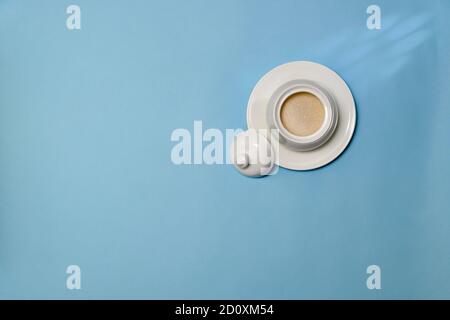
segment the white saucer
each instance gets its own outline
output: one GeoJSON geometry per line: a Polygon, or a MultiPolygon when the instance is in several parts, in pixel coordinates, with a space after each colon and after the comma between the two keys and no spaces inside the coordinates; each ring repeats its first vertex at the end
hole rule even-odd
{"type": "Polygon", "coordinates": [[[309,170],[321,167],[331,162],[339,156],[345,149],[352,138],[356,122],[356,110],[354,100],[351,91],[342,78],[332,70],[322,65],[316,63],[305,61],[297,61],[281,65],[273,69],[261,78],[252,92],[248,103],[247,112],[247,124],[249,128],[270,130],[267,111],[269,106],[270,100],[273,95],[280,87],[293,80],[306,80],[314,82],[318,84],[328,91],[334,98],[337,104],[339,120],[335,131],[329,140],[323,145],[316,149],[304,152],[292,150],[280,142],[279,149],[279,154],[277,158],[277,164],[282,167],[294,170],[309,170]]]}

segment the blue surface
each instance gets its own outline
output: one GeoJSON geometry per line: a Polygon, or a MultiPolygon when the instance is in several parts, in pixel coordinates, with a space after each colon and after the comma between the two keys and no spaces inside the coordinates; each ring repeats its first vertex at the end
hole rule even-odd
{"type": "Polygon", "coordinates": [[[76,0],[81,9],[82,30],[68,31],[66,25],[68,1],[30,1],[0,0],[0,298],[170,298],[262,298],[287,299],[314,298],[450,298],[450,1],[375,1],[382,9],[382,30],[368,31],[366,9],[373,1],[98,1],[76,0]],[[340,159],[321,169],[304,173],[281,169],[277,175],[262,179],[249,179],[237,174],[230,165],[174,166],[170,160],[171,134],[175,128],[193,128],[193,120],[202,120],[205,128],[244,128],[247,99],[258,79],[273,67],[294,60],[312,60],[326,65],[338,72],[351,88],[357,104],[358,124],[352,143],[340,159]],[[82,268],[82,290],[66,290],[66,266],[75,264],[82,268]],[[373,263],[382,268],[382,290],[366,289],[366,268],[373,263]]]}

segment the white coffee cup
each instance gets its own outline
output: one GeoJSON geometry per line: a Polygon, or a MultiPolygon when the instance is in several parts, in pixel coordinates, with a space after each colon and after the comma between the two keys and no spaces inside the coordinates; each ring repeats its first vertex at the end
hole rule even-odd
{"type": "Polygon", "coordinates": [[[327,142],[335,130],[338,122],[338,114],[336,102],[332,95],[328,93],[326,89],[314,82],[305,80],[294,80],[280,86],[274,93],[271,98],[267,110],[267,117],[270,127],[278,129],[280,142],[290,148],[297,151],[310,151],[315,149],[327,142]],[[281,118],[281,111],[286,100],[294,95],[303,92],[309,93],[319,99],[324,109],[324,117],[321,125],[316,131],[309,135],[305,136],[296,135],[287,129],[281,118]]]}

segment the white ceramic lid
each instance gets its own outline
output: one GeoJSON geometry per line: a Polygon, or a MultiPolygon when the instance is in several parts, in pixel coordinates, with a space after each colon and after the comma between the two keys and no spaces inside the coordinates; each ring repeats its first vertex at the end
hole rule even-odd
{"type": "Polygon", "coordinates": [[[270,143],[263,134],[262,134],[250,129],[235,136],[234,140],[230,147],[230,155],[231,161],[237,170],[243,175],[251,177],[260,177],[272,174],[275,167],[276,159],[275,151],[270,143]]]}

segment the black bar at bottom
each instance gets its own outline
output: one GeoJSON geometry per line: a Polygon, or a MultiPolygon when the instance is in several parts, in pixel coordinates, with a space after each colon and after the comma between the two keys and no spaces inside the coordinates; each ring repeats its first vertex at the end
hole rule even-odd
{"type": "Polygon", "coordinates": [[[440,308],[448,310],[449,301],[402,301],[398,300],[380,301],[355,301],[347,300],[343,301],[329,300],[325,301],[309,300],[304,301],[296,300],[60,300],[56,301],[46,300],[39,301],[35,300],[28,300],[12,301],[0,301],[0,307],[4,312],[10,307],[16,316],[23,312],[43,313],[48,314],[57,309],[60,315],[76,317],[82,319],[96,315],[104,316],[109,314],[128,318],[131,315],[138,314],[140,319],[235,319],[294,319],[309,318],[316,316],[329,315],[334,318],[338,315],[358,315],[365,318],[375,317],[379,318],[387,315],[383,307],[388,305],[390,314],[396,309],[403,316],[414,313],[419,310],[424,311],[430,310],[430,303],[435,313],[440,308]]]}

